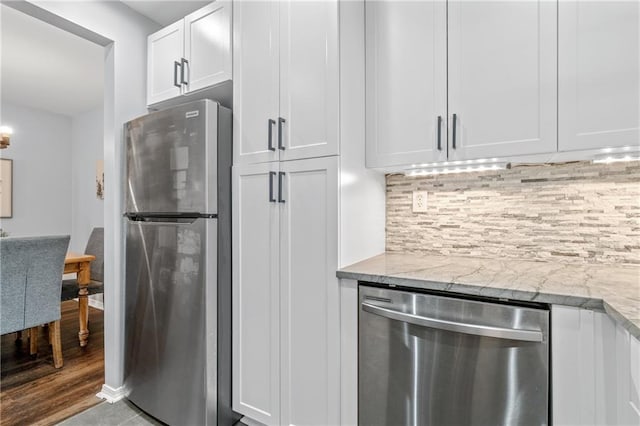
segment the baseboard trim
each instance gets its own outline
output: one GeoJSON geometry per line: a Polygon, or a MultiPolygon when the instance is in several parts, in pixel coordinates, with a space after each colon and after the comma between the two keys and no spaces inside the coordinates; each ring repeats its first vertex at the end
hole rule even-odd
{"type": "Polygon", "coordinates": [[[115,389],[105,384],[104,383],[100,392],[96,394],[97,397],[106,401],[107,402],[112,404],[123,399],[126,395],[126,391],[124,386],[121,386],[115,389]]]}
{"type": "Polygon", "coordinates": [[[264,424],[245,416],[244,416],[239,420],[243,423],[248,426],[265,426],[264,424]]]}
{"type": "Polygon", "coordinates": [[[96,300],[89,298],[88,301],[88,305],[94,308],[105,311],[104,310],[104,305],[102,301],[96,300]]]}
{"type": "MultiPolygon", "coordinates": [[[[104,303],[101,301],[93,299],[90,296],[88,299],[88,305],[91,307],[104,311],[104,303]]],[[[77,298],[71,300],[74,300],[75,302],[79,302],[79,299],[77,298]]]]}

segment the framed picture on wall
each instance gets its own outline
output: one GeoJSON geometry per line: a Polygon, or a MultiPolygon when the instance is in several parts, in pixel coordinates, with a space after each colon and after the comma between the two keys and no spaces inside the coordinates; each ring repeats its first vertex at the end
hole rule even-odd
{"type": "Polygon", "coordinates": [[[0,159],[0,218],[12,218],[12,189],[13,161],[10,159],[0,159]]]}
{"type": "Polygon", "coordinates": [[[97,198],[103,200],[104,198],[104,160],[97,160],[96,165],[96,194],[97,198]]]}

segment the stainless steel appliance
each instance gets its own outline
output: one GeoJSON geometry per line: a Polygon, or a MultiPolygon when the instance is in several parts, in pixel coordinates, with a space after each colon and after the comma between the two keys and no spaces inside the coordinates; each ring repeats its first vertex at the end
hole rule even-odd
{"type": "Polygon", "coordinates": [[[403,290],[392,290],[361,285],[359,289],[359,425],[546,425],[549,421],[549,311],[543,307],[518,306],[435,295],[403,290]]]}
{"type": "Polygon", "coordinates": [[[238,417],[231,410],[231,193],[231,111],[210,100],[202,100],[146,115],[125,124],[126,177],[125,181],[126,255],[125,384],[130,400],[149,414],[170,425],[231,425],[238,417]]]}

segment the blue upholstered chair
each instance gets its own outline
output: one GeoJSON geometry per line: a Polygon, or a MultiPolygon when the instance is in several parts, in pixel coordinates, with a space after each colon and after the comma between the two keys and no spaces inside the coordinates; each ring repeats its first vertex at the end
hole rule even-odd
{"type": "MultiPolygon", "coordinates": [[[[91,264],[90,282],[87,287],[88,295],[103,293],[104,250],[104,227],[95,227],[92,231],[88,240],[84,253],[93,255],[97,258],[91,264]]],[[[64,279],[62,285],[62,289],[61,300],[64,301],[73,299],[78,297],[78,292],[79,288],[76,279],[64,279]]]]}
{"type": "Polygon", "coordinates": [[[67,252],[70,236],[45,236],[41,237],[16,237],[0,238],[0,335],[30,329],[31,353],[37,353],[37,327],[44,324],[49,324],[49,335],[53,348],[54,367],[59,368],[63,365],[60,331],[60,297],[65,256],[67,252]]]}

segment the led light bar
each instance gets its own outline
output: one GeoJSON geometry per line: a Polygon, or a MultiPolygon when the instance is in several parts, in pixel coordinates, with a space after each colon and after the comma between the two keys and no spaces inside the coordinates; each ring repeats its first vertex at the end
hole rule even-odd
{"type": "Polygon", "coordinates": [[[446,174],[472,172],[478,172],[505,169],[509,167],[509,163],[505,162],[496,161],[496,159],[482,159],[478,160],[473,160],[446,162],[415,165],[412,165],[412,168],[404,171],[405,176],[420,176],[446,174]]]}
{"type": "Polygon", "coordinates": [[[640,161],[640,151],[635,151],[633,152],[625,152],[611,153],[599,155],[595,156],[592,162],[595,163],[601,163],[606,164],[619,162],[636,161],[640,161]]]}

